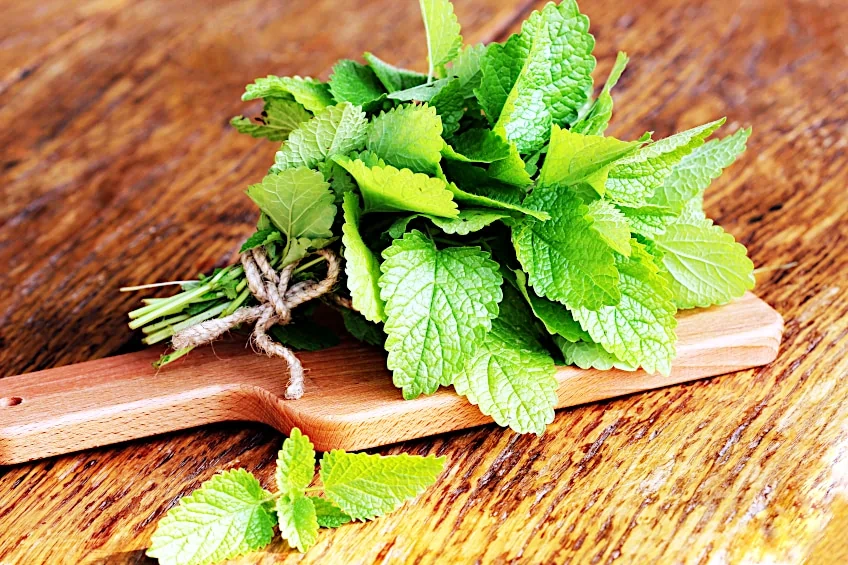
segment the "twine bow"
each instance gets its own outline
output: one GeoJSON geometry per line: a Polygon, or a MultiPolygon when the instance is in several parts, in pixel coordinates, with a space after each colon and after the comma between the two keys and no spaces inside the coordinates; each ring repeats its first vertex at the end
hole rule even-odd
{"type": "Polygon", "coordinates": [[[291,263],[277,273],[269,263],[263,247],[259,247],[242,253],[241,258],[249,290],[260,304],[250,307],[243,307],[226,317],[204,321],[184,329],[172,336],[172,346],[177,349],[208,344],[236,326],[245,323],[255,323],[250,339],[256,348],[270,357],[280,357],[286,360],[291,375],[284,395],[288,399],[299,399],[304,393],[304,371],[300,362],[291,350],[271,338],[266,332],[275,325],[286,325],[291,322],[291,310],[299,305],[323,295],[330,291],[338,280],[341,265],[338,256],[329,249],[318,250],[316,254],[323,256],[327,263],[327,277],[320,281],[306,280],[289,286],[291,277],[298,262],[291,263]]]}

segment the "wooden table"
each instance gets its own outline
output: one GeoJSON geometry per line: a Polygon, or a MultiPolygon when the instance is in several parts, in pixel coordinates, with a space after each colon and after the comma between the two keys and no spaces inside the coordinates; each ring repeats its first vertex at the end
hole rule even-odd
{"type": "MultiPolygon", "coordinates": [[[[437,486],[390,517],[321,534],[319,544],[304,557],[293,553],[281,541],[245,562],[367,563],[376,562],[459,563],[666,562],[731,563],[847,562],[848,496],[848,75],[848,4],[843,0],[776,1],[586,0],[598,44],[599,77],[605,76],[619,48],[631,54],[632,63],[617,89],[612,133],[633,139],[647,128],[662,136],[727,114],[730,130],[750,123],[755,130],[744,159],[708,193],[707,211],[746,245],[760,269],[757,292],[786,316],[784,352],[768,367],[561,412],[543,437],[521,436],[492,426],[397,446],[383,451],[447,454],[449,467],[437,486]]],[[[3,374],[15,374],[135,350],[141,343],[125,326],[125,313],[139,297],[116,292],[121,285],[186,277],[232,260],[237,243],[251,232],[255,210],[242,191],[266,169],[275,147],[234,133],[227,120],[246,109],[239,99],[244,84],[268,73],[326,76],[333,61],[369,50],[396,63],[422,66],[425,47],[416,3],[408,1],[258,0],[196,2],[101,0],[19,2],[0,0],[0,265],[0,364],[3,374]]],[[[260,426],[233,423],[0,470],[0,563],[140,563],[157,519],[182,496],[223,468],[246,467],[268,483],[282,436],[260,426]]],[[[458,0],[456,8],[469,42],[502,39],[541,1],[458,0]]]]}

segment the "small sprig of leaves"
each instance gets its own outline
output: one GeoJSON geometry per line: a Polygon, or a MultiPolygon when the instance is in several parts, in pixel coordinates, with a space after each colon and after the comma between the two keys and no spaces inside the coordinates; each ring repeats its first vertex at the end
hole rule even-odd
{"type": "Polygon", "coordinates": [[[319,528],[336,528],[355,520],[367,521],[393,511],[406,501],[417,496],[436,481],[443,469],[445,458],[430,456],[352,454],[336,450],[324,454],[321,460],[320,475],[322,486],[310,487],[315,474],[316,454],[312,443],[295,427],[279,451],[276,475],[276,492],[266,491],[251,473],[241,468],[218,474],[183,499],[160,520],[147,553],[164,565],[205,565],[261,549],[272,542],[275,527],[292,548],[304,553],[318,541],[319,528]],[[323,491],[323,498],[314,494],[323,491]]]}
{"type": "MultiPolygon", "coordinates": [[[[556,398],[555,363],[669,374],[675,355],[677,310],[728,303],[754,287],[753,266],[742,245],[703,214],[704,190],[744,152],[750,129],[708,140],[726,122],[722,118],[655,141],[651,132],[627,141],[606,134],[614,109],[612,93],[629,60],[619,53],[608,79],[593,98],[594,40],[575,0],[550,3],[530,15],[519,31],[502,43],[463,46],[459,24],[449,0],[419,0],[427,35],[427,74],[396,67],[368,52],[363,61],[339,61],[326,83],[311,78],[267,76],[247,86],[244,100],[263,99],[263,113],[256,124],[236,118],[236,130],[282,143],[267,176],[247,191],[262,212],[257,231],[245,246],[263,246],[278,269],[325,246],[335,246],[346,262],[339,291],[354,308],[342,310],[346,326],[358,340],[385,347],[394,383],[407,399],[450,385],[498,423],[522,433],[541,433],[552,419],[556,398]]],[[[250,300],[240,266],[233,266],[185,286],[175,298],[157,299],[131,314],[133,327],[142,327],[152,344],[197,321],[224,315],[250,300]]],[[[276,337],[292,343],[311,327],[302,316],[276,337]]],[[[299,264],[298,276],[320,276],[320,258],[299,264]]],[[[309,345],[332,342],[311,338],[309,345]]]]}

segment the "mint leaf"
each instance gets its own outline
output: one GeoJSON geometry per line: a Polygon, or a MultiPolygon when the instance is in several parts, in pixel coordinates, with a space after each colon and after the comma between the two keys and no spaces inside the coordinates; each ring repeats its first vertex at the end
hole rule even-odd
{"type": "Polygon", "coordinates": [[[334,65],[329,82],[330,91],[337,102],[348,102],[355,106],[365,107],[385,97],[385,92],[374,71],[369,67],[351,60],[341,60],[334,65]]]}
{"type": "Polygon", "coordinates": [[[238,253],[242,253],[251,249],[277,241],[281,241],[282,239],[280,232],[273,228],[268,228],[266,229],[258,230],[247,239],[242,245],[238,253]]]}
{"type": "Polygon", "coordinates": [[[448,82],[448,84],[432,97],[428,104],[435,108],[441,120],[443,128],[442,136],[449,139],[459,128],[460,121],[465,111],[466,106],[466,102],[462,92],[461,82],[457,78],[448,82]]]}
{"type": "Polygon", "coordinates": [[[530,186],[532,182],[530,175],[527,171],[526,165],[519,154],[515,144],[510,143],[509,148],[509,155],[504,159],[496,161],[489,166],[488,172],[489,176],[493,178],[509,184],[523,188],[530,186]]]}
{"type": "Polygon", "coordinates": [[[627,219],[621,211],[608,201],[602,199],[591,202],[588,206],[588,216],[592,221],[592,227],[613,250],[622,255],[629,256],[631,251],[630,243],[631,229],[627,219]]]}
{"type": "Polygon", "coordinates": [[[692,223],[673,223],[655,241],[657,247],[662,254],[662,263],[665,268],[677,306],[681,308],[705,307],[717,304],[723,304],[741,296],[754,287],[753,264],[746,254],[746,249],[720,227],[713,225],[711,221],[696,221],[692,223]]]}
{"type": "Polygon", "coordinates": [[[296,548],[301,552],[305,552],[316,543],[319,527],[315,506],[311,498],[307,497],[300,491],[294,490],[284,494],[276,501],[276,509],[281,537],[287,541],[292,548],[296,548]]]}
{"type": "Polygon", "coordinates": [[[380,81],[389,93],[405,90],[423,84],[427,81],[426,75],[413,71],[396,67],[382,60],[370,53],[366,52],[363,56],[380,81]]]}
{"type": "Polygon", "coordinates": [[[523,191],[517,188],[503,184],[489,177],[484,170],[474,167],[453,167],[445,163],[450,175],[459,185],[451,183],[446,186],[452,192],[456,201],[466,204],[491,208],[517,211],[531,216],[543,221],[549,219],[550,215],[546,212],[532,209],[522,204],[523,191]]]}
{"type": "Polygon", "coordinates": [[[633,233],[637,233],[646,237],[651,238],[664,232],[668,225],[676,218],[676,214],[669,208],[664,206],[649,205],[645,205],[637,207],[630,207],[619,205],[618,209],[624,215],[628,222],[633,233]]]}
{"type": "Polygon", "coordinates": [[[557,187],[537,187],[525,201],[525,206],[550,213],[551,219],[543,223],[532,218],[526,218],[513,229],[513,239],[518,259],[529,277],[529,282],[539,295],[562,302],[572,309],[581,307],[596,309],[604,305],[616,305],[621,296],[618,286],[618,274],[615,264],[613,251],[591,227],[591,220],[587,219],[588,209],[569,188],[557,187]]]}
{"type": "Polygon", "coordinates": [[[329,160],[319,164],[317,167],[321,172],[326,180],[330,185],[335,197],[334,202],[341,203],[345,193],[353,191],[357,188],[352,178],[345,169],[333,160],[329,160]]]}
{"type": "Polygon", "coordinates": [[[279,170],[303,166],[311,169],[328,158],[337,155],[343,155],[362,148],[364,146],[368,125],[366,117],[359,107],[344,103],[327,108],[323,111],[291,133],[288,140],[276,154],[274,167],[279,170]]]}
{"type": "Polygon", "coordinates": [[[487,50],[486,46],[482,44],[465,46],[453,61],[449,70],[449,74],[459,79],[463,98],[470,98],[474,96],[474,89],[479,88],[482,78],[481,61],[487,50]]]}
{"type": "Polygon", "coordinates": [[[310,497],[315,509],[318,526],[326,528],[337,528],[352,521],[352,518],[346,514],[340,509],[325,498],[315,497],[310,497]]]}
{"type": "Polygon", "coordinates": [[[385,346],[388,353],[388,368],[392,370],[395,385],[403,389],[404,398],[411,399],[423,394],[432,394],[441,385],[451,384],[454,375],[461,370],[491,327],[491,320],[496,317],[502,295],[500,286],[502,281],[497,264],[478,248],[452,247],[440,250],[420,232],[414,231],[403,236],[383,252],[382,276],[380,281],[387,319],[384,329],[388,336],[385,346]]]}
{"type": "Polygon", "coordinates": [[[380,296],[380,291],[378,283],[380,275],[380,264],[378,259],[365,243],[359,232],[359,224],[361,213],[358,196],[353,192],[345,193],[343,206],[344,216],[343,234],[342,241],[344,246],[345,272],[348,278],[347,285],[350,292],[353,306],[358,311],[368,320],[372,322],[381,322],[385,320],[384,306],[380,296]]]}
{"type": "Polygon", "coordinates": [[[327,183],[320,172],[301,167],[267,175],[261,183],[250,186],[247,191],[248,195],[271,220],[276,227],[288,237],[284,256],[289,256],[289,252],[297,248],[309,247],[311,238],[326,238],[332,236],[331,228],[336,212],[333,195],[327,183]]]}
{"type": "Polygon", "coordinates": [[[563,304],[538,296],[527,284],[526,276],[523,271],[517,270],[512,272],[513,277],[511,281],[520,292],[531,308],[534,314],[543,324],[550,335],[558,335],[569,341],[591,340],[590,336],[573,317],[570,311],[563,304]]]}
{"type": "Polygon", "coordinates": [[[619,52],[609,76],[599,96],[589,108],[587,113],[583,116],[572,126],[571,131],[587,135],[602,135],[607,128],[612,115],[613,105],[613,100],[610,93],[612,88],[616,85],[629,60],[625,52],[619,52]]]}
{"type": "Polygon", "coordinates": [[[427,216],[432,222],[447,234],[467,235],[480,230],[499,220],[511,217],[507,214],[491,210],[467,208],[459,212],[458,216],[454,218],[441,218],[433,216],[427,216]]]}
{"type": "Polygon", "coordinates": [[[675,166],[687,155],[703,144],[705,139],[723,124],[726,119],[721,119],[665,138],[645,146],[635,153],[622,159],[611,168],[605,186],[610,197],[618,203],[630,206],[639,206],[646,203],[653,195],[656,189],[663,185],[675,166]]]}
{"type": "Polygon", "coordinates": [[[630,365],[641,365],[647,373],[659,372],[667,376],[671,370],[671,362],[674,357],[676,337],[674,330],[677,324],[674,316],[676,312],[668,282],[659,274],[659,270],[643,246],[634,240],[631,244],[632,252],[630,257],[616,256],[616,262],[620,275],[619,286],[621,297],[619,304],[603,306],[595,310],[584,308],[571,308],[574,317],[596,342],[624,363],[630,365]]]}
{"type": "Polygon", "coordinates": [[[435,76],[442,76],[444,72],[444,65],[452,60],[457,55],[462,44],[461,29],[455,14],[453,6],[449,0],[419,0],[422,17],[424,22],[427,40],[429,70],[428,75],[428,82],[435,76]]]}
{"type": "Polygon", "coordinates": [[[493,321],[491,330],[476,353],[466,364],[465,369],[455,377],[454,386],[457,392],[467,397],[470,402],[478,406],[482,413],[491,416],[499,425],[508,426],[519,433],[531,433],[541,434],[547,424],[553,421],[557,398],[556,391],[555,366],[549,354],[533,339],[532,334],[527,328],[532,325],[532,320],[522,300],[515,291],[507,287],[498,317],[493,321]]]}
{"type": "Polygon", "coordinates": [[[445,457],[416,457],[405,454],[392,456],[371,455],[363,453],[351,454],[336,450],[324,454],[321,463],[320,475],[327,498],[353,519],[364,521],[383,515],[396,509],[405,501],[414,498],[434,483],[444,467],[445,457]]]}
{"type": "Polygon", "coordinates": [[[258,78],[253,83],[246,86],[246,90],[242,97],[243,102],[260,98],[292,98],[312,113],[318,113],[334,103],[327,85],[308,77],[304,78],[298,77],[279,77],[271,75],[264,78],[258,78]]]}
{"type": "Polygon", "coordinates": [[[560,349],[567,364],[571,365],[575,365],[582,369],[595,369],[605,371],[615,368],[626,371],[634,371],[639,367],[629,364],[623,362],[607,351],[602,346],[590,341],[580,341],[572,342],[555,335],[554,340],[560,349]]]}
{"type": "Polygon", "coordinates": [[[202,565],[214,563],[259,549],[269,544],[273,535],[274,518],[267,505],[272,495],[263,489],[254,476],[242,469],[221,473],[203,484],[190,495],[182,499],[159,523],[152,537],[147,555],[166,565],[202,565]]]}
{"type": "Polygon", "coordinates": [[[560,5],[547,4],[541,12],[534,11],[524,23],[520,34],[512,35],[504,45],[491,44],[482,60],[482,84],[476,91],[477,97],[490,120],[494,123],[496,131],[515,144],[520,153],[529,153],[541,147],[547,139],[552,125],[572,124],[587,99],[587,91],[592,85],[591,74],[596,62],[591,54],[594,47],[594,38],[588,33],[589,19],[580,13],[574,0],[564,0],[560,5]]]}
{"type": "Polygon", "coordinates": [[[296,426],[291,431],[278,454],[276,476],[277,487],[283,494],[292,491],[301,492],[311,483],[315,473],[315,463],[316,463],[314,446],[309,440],[296,426]]]}
{"type": "Polygon", "coordinates": [[[339,158],[338,162],[353,176],[359,186],[365,201],[365,213],[378,212],[412,211],[447,217],[454,217],[459,213],[452,194],[443,180],[418,173],[414,173],[408,169],[399,170],[391,166],[379,167],[368,167],[362,161],[339,158]]]}
{"type": "Polygon", "coordinates": [[[499,136],[490,130],[480,129],[470,129],[456,136],[451,140],[450,145],[445,144],[442,150],[442,155],[446,158],[463,162],[491,163],[510,156],[510,145],[499,136]]]}
{"type": "Polygon", "coordinates": [[[421,102],[429,102],[454,80],[450,78],[446,78],[435,81],[426,83],[399,91],[392,92],[388,97],[390,99],[406,102],[416,101],[421,102]]]}
{"type": "Polygon", "coordinates": [[[346,330],[355,338],[361,342],[380,347],[383,347],[386,337],[380,326],[368,321],[360,314],[352,310],[342,309],[342,315],[346,330]]]}
{"type": "Polygon", "coordinates": [[[366,141],[366,148],[381,157],[389,164],[402,169],[408,168],[415,172],[426,173],[433,173],[437,170],[441,156],[440,152],[443,145],[442,134],[442,123],[434,107],[423,106],[403,105],[375,117],[370,124],[366,141]]]}
{"type": "Polygon", "coordinates": [[[287,139],[291,131],[295,130],[300,124],[309,120],[313,116],[302,105],[293,100],[274,98],[267,98],[265,103],[262,115],[256,119],[256,123],[242,116],[232,118],[230,123],[238,132],[250,135],[256,138],[266,138],[273,141],[283,141],[287,139]]]}
{"type": "Polygon", "coordinates": [[[669,207],[673,212],[680,212],[688,201],[701,195],[711,182],[721,174],[723,169],[731,165],[746,149],[746,143],[751,132],[749,128],[739,130],[735,133],[722,139],[708,142],[684,157],[672,170],[670,174],[649,200],[653,204],[669,207]]]}
{"type": "Polygon", "coordinates": [[[589,183],[602,197],[605,192],[604,188],[611,165],[638,150],[641,142],[624,142],[611,137],[591,136],[572,132],[554,125],[552,129],[549,149],[538,180],[540,185],[550,185],[554,184],[571,185],[581,182],[589,183]]]}

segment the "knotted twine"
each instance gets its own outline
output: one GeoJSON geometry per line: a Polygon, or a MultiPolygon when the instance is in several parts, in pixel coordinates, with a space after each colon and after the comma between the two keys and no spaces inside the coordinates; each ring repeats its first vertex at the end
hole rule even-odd
{"type": "Polygon", "coordinates": [[[286,325],[291,322],[291,310],[303,303],[321,296],[330,291],[338,280],[340,265],[339,257],[329,249],[318,250],[316,254],[323,256],[327,263],[327,276],[321,281],[305,280],[289,286],[291,277],[299,261],[288,264],[278,274],[269,263],[263,246],[241,253],[241,262],[244,268],[249,290],[260,304],[254,306],[240,308],[229,316],[205,321],[181,330],[172,337],[172,344],[175,349],[204,345],[212,342],[231,329],[245,323],[255,323],[250,339],[255,348],[271,357],[280,357],[286,360],[290,375],[285,394],[286,399],[298,399],[304,394],[304,371],[301,363],[291,350],[271,338],[266,332],[275,325],[286,325]]]}

